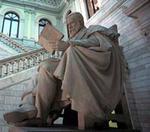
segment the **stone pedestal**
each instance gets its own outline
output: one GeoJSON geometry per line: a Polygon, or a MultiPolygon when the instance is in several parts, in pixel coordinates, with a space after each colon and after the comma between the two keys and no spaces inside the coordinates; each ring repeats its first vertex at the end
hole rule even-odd
{"type": "Polygon", "coordinates": [[[44,127],[46,128],[42,127],[44,128],[36,127],[11,127],[9,130],[9,132],[138,132],[138,131],[126,129],[109,129],[103,130],[105,129],[101,130],[95,130],[91,129],[87,130],[78,130],[77,128],[73,128],[58,126],[56,127],[44,127]]]}

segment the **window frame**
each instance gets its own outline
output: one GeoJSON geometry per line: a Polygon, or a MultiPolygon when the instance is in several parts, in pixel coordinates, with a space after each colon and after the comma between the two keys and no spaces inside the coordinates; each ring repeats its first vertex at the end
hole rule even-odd
{"type": "Polygon", "coordinates": [[[38,25],[38,34],[40,34],[43,29],[41,30],[40,32],[40,27],[43,27],[44,28],[46,24],[49,23],[51,25],[52,25],[51,21],[46,18],[41,18],[40,20],[39,18],[38,25]],[[39,21],[43,21],[44,19],[45,23],[46,21],[48,22],[44,24],[43,25],[39,23],[41,22],[39,21]]]}
{"type": "Polygon", "coordinates": [[[8,20],[10,21],[10,25],[8,35],[10,37],[14,37],[12,35],[13,31],[12,33],[13,22],[17,22],[17,26],[16,33],[17,31],[15,38],[18,38],[19,34],[20,18],[19,16],[16,12],[12,11],[9,11],[4,14],[2,29],[2,33],[6,34],[4,32],[5,25],[5,21],[8,20]],[[9,15],[10,13],[11,15],[8,19],[7,15],[9,15]],[[16,16],[17,18],[18,19],[14,19],[16,16]],[[15,15],[15,17],[13,18],[13,15],[15,15]]]}
{"type": "MultiPolygon", "coordinates": [[[[84,0],[85,3],[88,16],[88,19],[92,17],[99,9],[99,5],[97,9],[95,7],[94,0],[84,0]],[[90,10],[90,9],[92,9],[91,13],[90,10]],[[89,6],[89,4],[90,4],[90,5],[89,6]],[[91,6],[91,7],[90,8],[90,6],[91,6]]],[[[98,0],[97,1],[98,6],[99,4],[98,0]]]]}

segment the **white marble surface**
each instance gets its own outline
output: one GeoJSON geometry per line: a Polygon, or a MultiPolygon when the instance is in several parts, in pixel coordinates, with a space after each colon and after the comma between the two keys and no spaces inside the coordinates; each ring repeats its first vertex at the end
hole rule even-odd
{"type": "Polygon", "coordinates": [[[36,71],[36,67],[34,67],[25,71],[20,72],[7,77],[3,78],[0,79],[0,132],[8,132],[8,124],[4,121],[3,116],[3,114],[9,111],[11,111],[17,108],[20,103],[21,99],[21,96],[25,90],[29,89],[28,84],[29,81],[33,73],[34,74],[36,71]]]}

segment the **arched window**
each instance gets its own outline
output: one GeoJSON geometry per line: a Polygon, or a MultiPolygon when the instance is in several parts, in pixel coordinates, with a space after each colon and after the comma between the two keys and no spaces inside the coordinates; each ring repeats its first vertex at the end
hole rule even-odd
{"type": "Polygon", "coordinates": [[[7,12],[4,16],[3,24],[2,28],[2,32],[5,34],[6,34],[11,37],[17,38],[19,33],[19,17],[16,13],[12,12],[7,12]]]}
{"type": "Polygon", "coordinates": [[[49,23],[51,26],[51,22],[48,20],[44,18],[43,18],[39,20],[39,35],[47,23],[49,23]]]}
{"type": "Polygon", "coordinates": [[[70,10],[68,10],[65,16],[67,17],[68,15],[72,13],[72,11],[70,10]]]}

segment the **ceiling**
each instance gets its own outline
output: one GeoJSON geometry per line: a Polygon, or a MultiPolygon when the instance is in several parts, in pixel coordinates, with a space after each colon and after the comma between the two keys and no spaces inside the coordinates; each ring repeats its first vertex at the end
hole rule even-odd
{"type": "Polygon", "coordinates": [[[45,4],[51,6],[57,7],[60,6],[60,5],[63,0],[19,0],[21,1],[25,1],[37,3],[41,4],[45,4]]]}
{"type": "Polygon", "coordinates": [[[6,2],[7,2],[21,5],[31,7],[37,8],[50,11],[59,12],[64,6],[68,0],[2,0],[6,2]]]}

